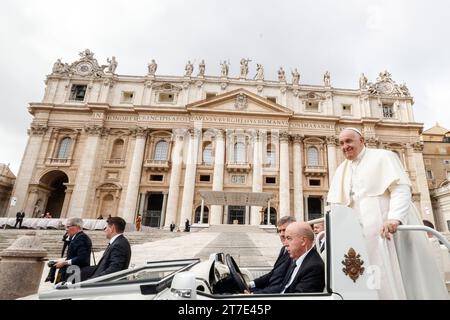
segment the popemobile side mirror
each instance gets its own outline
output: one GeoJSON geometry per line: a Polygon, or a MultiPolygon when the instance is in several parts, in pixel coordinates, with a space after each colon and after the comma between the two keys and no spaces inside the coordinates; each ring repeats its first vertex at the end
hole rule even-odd
{"type": "Polygon", "coordinates": [[[171,288],[171,294],[174,300],[183,300],[187,299],[194,300],[196,299],[196,278],[194,273],[190,271],[183,272],[177,273],[172,281],[171,288]]]}

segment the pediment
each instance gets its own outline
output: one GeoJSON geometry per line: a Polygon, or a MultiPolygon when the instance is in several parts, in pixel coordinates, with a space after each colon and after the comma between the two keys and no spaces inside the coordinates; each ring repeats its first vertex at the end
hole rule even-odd
{"type": "Polygon", "coordinates": [[[187,105],[187,110],[193,112],[231,113],[236,114],[263,115],[269,115],[289,116],[293,114],[293,111],[256,94],[250,92],[244,89],[238,89],[217,96],[209,99],[203,100],[187,105]]]}

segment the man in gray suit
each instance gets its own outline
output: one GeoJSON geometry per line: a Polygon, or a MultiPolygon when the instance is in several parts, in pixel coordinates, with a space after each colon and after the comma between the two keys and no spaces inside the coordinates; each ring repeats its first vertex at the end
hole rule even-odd
{"type": "Polygon", "coordinates": [[[106,236],[109,240],[108,246],[98,264],[82,270],[82,279],[93,278],[116,272],[122,270],[127,269],[129,265],[131,256],[131,248],[129,242],[123,235],[126,223],[125,220],[119,217],[112,217],[107,220],[107,225],[105,229],[106,236]]]}

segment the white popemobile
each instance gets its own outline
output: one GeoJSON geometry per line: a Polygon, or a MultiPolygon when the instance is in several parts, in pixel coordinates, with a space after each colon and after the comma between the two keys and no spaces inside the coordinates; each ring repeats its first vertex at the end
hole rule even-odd
{"type": "MultiPolygon", "coordinates": [[[[325,264],[325,288],[323,292],[311,293],[265,294],[244,294],[248,282],[261,275],[270,271],[272,267],[250,267],[240,269],[230,255],[221,253],[212,254],[209,260],[190,259],[150,262],[142,266],[132,268],[75,284],[58,285],[52,290],[22,299],[119,299],[192,300],[232,300],[304,300],[378,299],[377,286],[377,269],[370,266],[361,227],[350,208],[332,205],[330,212],[325,215],[326,233],[326,250],[322,253],[325,264]]],[[[425,231],[432,232],[450,251],[450,243],[438,232],[428,227],[407,225],[398,227],[400,232],[421,232],[425,235],[425,231]]]]}

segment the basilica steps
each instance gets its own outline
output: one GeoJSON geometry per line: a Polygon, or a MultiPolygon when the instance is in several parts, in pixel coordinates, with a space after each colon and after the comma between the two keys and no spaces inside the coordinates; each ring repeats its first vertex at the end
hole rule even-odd
{"type": "MultiPolygon", "coordinates": [[[[47,259],[54,259],[60,257],[63,244],[62,239],[64,232],[63,230],[43,230],[11,229],[5,229],[0,231],[0,252],[9,247],[19,236],[23,236],[30,232],[35,232],[40,238],[42,245],[48,252],[47,259]]],[[[185,233],[177,233],[153,228],[147,232],[125,232],[124,234],[130,242],[130,245],[140,244],[168,238],[172,238],[184,235],[185,233]]],[[[106,247],[108,243],[108,239],[106,239],[104,231],[97,231],[83,230],[90,238],[92,242],[94,252],[103,251],[106,247]]]]}

